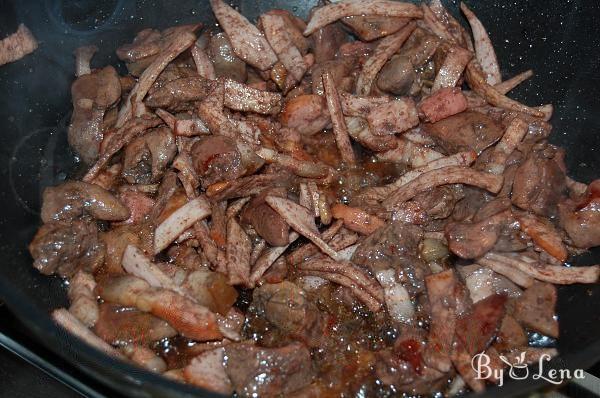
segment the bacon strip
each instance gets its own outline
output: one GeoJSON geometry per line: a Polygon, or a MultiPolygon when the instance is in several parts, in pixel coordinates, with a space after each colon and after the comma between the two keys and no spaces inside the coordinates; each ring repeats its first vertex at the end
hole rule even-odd
{"type": "MultiPolygon", "coordinates": [[[[397,32],[384,38],[380,41],[370,57],[366,61],[357,79],[356,88],[357,95],[369,95],[373,84],[380,70],[385,64],[402,46],[417,26],[415,22],[411,22],[397,32]]],[[[408,4],[406,3],[396,3],[399,4],[408,4]]],[[[344,3],[336,3],[335,5],[340,4],[344,3]]]]}
{"type": "Polygon", "coordinates": [[[361,15],[366,16],[375,15],[395,17],[417,18],[421,18],[423,14],[419,7],[413,4],[389,0],[347,0],[347,1],[332,3],[318,8],[314,11],[308,24],[304,32],[305,37],[309,35],[321,28],[342,18],[355,15],[361,15]]]}
{"type": "Polygon", "coordinates": [[[452,363],[449,355],[452,349],[457,314],[456,313],[456,304],[454,298],[455,285],[458,283],[453,270],[449,269],[426,277],[425,280],[431,311],[431,321],[429,330],[428,343],[426,350],[424,354],[424,359],[426,363],[442,372],[448,372],[452,367],[452,363]]]}
{"type": "Polygon", "coordinates": [[[467,109],[467,101],[460,88],[454,87],[450,88],[444,88],[437,91],[422,101],[419,106],[420,110],[424,115],[426,120],[433,123],[451,116],[462,112],[467,109]]]}
{"type": "Polygon", "coordinates": [[[522,230],[531,237],[535,244],[539,246],[549,254],[561,262],[565,262],[568,256],[568,251],[559,234],[555,227],[547,220],[543,220],[532,214],[516,215],[516,217],[522,230]]]}

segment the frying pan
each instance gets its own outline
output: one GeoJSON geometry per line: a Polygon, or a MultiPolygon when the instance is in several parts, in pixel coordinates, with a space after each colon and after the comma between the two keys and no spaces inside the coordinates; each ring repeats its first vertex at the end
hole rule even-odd
{"type": "MultiPolygon", "coordinates": [[[[146,27],[166,28],[171,25],[201,21],[210,27],[215,23],[207,0],[160,1],[92,0],[48,0],[36,1],[0,0],[0,32],[3,36],[16,30],[18,23],[26,23],[40,42],[39,50],[18,62],[0,68],[0,298],[43,344],[84,372],[129,396],[142,397],[156,396],[169,397],[216,396],[205,391],[172,382],[106,356],[68,335],[53,324],[48,315],[50,310],[66,304],[65,290],[61,279],[43,276],[32,268],[27,246],[39,224],[40,198],[44,187],[60,183],[78,168],[67,145],[66,130],[70,116],[70,87],[74,74],[73,50],[80,45],[95,44],[101,49],[91,64],[96,67],[110,63],[124,71],[113,53],[118,46],[131,40],[136,32],[146,27]]],[[[567,148],[567,164],[572,178],[588,183],[600,172],[600,114],[597,100],[600,96],[600,58],[596,52],[600,45],[597,22],[600,17],[600,2],[531,0],[522,2],[505,0],[487,1],[469,0],[469,4],[487,27],[498,54],[504,77],[532,68],[537,75],[510,95],[530,105],[553,103],[556,107],[551,142],[567,148]]],[[[558,315],[560,319],[559,357],[553,364],[559,368],[587,368],[600,359],[600,286],[596,284],[559,287],[558,315]]],[[[232,2],[252,21],[264,11],[274,8],[284,8],[304,17],[317,0],[241,0],[232,2]]],[[[512,396],[539,388],[543,381],[529,379],[522,381],[509,381],[503,388],[490,388],[485,393],[490,396],[512,396]]],[[[576,260],[581,265],[600,262],[600,253],[597,249],[576,260]]],[[[445,1],[451,12],[459,16],[458,4],[454,1],[445,1]]]]}

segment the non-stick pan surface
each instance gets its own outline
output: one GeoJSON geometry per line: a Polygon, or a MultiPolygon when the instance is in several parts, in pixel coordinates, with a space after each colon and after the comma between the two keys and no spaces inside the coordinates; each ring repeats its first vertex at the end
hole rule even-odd
{"type": "MultiPolygon", "coordinates": [[[[76,167],[66,142],[66,128],[70,115],[70,87],[74,74],[73,50],[80,45],[95,44],[101,49],[91,65],[118,64],[114,51],[118,46],[131,40],[136,32],[146,27],[164,28],[172,25],[201,21],[210,27],[215,23],[207,0],[186,1],[66,0],[24,1],[0,0],[0,34],[5,35],[14,31],[19,23],[25,23],[41,43],[35,53],[16,63],[0,67],[0,297],[45,345],[84,371],[130,396],[159,396],[163,397],[212,396],[200,390],[177,384],[107,357],[62,332],[50,321],[48,311],[65,304],[64,290],[60,279],[42,276],[32,268],[27,246],[39,224],[40,199],[43,188],[63,181],[76,167]]],[[[512,0],[481,1],[469,0],[469,4],[487,27],[497,51],[504,77],[508,77],[530,68],[534,69],[536,76],[513,92],[513,97],[531,105],[552,103],[556,106],[552,142],[567,148],[567,164],[572,178],[587,182],[600,175],[600,68],[598,24],[600,17],[600,2],[580,0],[562,1],[534,0],[522,1],[512,0]]],[[[559,367],[587,368],[600,359],[600,285],[560,287],[558,311],[561,330],[559,367]]],[[[285,8],[304,17],[316,1],[282,0],[242,0],[237,2],[241,11],[251,19],[271,8],[285,8]]],[[[490,396],[507,396],[539,387],[543,381],[530,379],[520,382],[509,382],[505,387],[487,390],[490,396]]],[[[599,251],[581,257],[580,264],[600,263],[599,251]]],[[[448,2],[449,9],[458,15],[456,2],[448,2]]]]}

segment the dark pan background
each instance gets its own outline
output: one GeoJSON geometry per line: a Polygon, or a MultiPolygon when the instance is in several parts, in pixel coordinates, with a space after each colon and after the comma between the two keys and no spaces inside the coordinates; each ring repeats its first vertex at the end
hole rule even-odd
{"type": "MultiPolygon", "coordinates": [[[[212,27],[215,23],[207,1],[44,0],[36,1],[0,0],[0,36],[15,32],[18,23],[25,23],[40,41],[39,50],[18,62],[0,67],[0,297],[45,345],[87,373],[131,396],[212,396],[191,387],[176,384],[104,356],[55,327],[48,316],[48,310],[65,304],[64,290],[59,279],[44,277],[32,268],[27,246],[39,224],[40,199],[43,188],[63,181],[76,166],[66,140],[66,128],[70,115],[70,87],[74,74],[73,50],[80,45],[96,44],[100,49],[91,66],[118,65],[113,49],[131,40],[136,32],[147,27],[165,28],[172,25],[201,21],[212,27]]],[[[572,177],[587,183],[599,174],[600,126],[600,58],[597,51],[600,47],[600,2],[580,0],[479,1],[471,0],[467,2],[487,27],[496,49],[505,78],[532,67],[537,75],[513,92],[511,96],[530,105],[552,103],[556,106],[552,142],[567,148],[567,163],[572,177]]],[[[560,287],[558,312],[562,335],[558,345],[561,357],[555,366],[587,368],[600,359],[600,285],[560,287]]],[[[316,1],[280,0],[241,0],[234,3],[251,19],[271,8],[286,8],[304,17],[316,1]]],[[[487,390],[490,396],[507,396],[539,387],[540,383],[529,380],[524,382],[511,382],[503,388],[487,390]]],[[[600,263],[599,251],[595,251],[577,260],[581,264],[600,263]]],[[[448,8],[458,16],[456,1],[448,1],[448,8]]]]}

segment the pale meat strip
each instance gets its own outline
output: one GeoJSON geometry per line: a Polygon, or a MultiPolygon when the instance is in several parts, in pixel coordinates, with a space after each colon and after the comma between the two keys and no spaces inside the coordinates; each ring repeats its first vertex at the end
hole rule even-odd
{"type": "Polygon", "coordinates": [[[256,151],[256,154],[268,163],[276,163],[289,169],[295,174],[302,177],[311,178],[322,178],[327,176],[333,172],[328,166],[320,162],[299,160],[292,157],[292,156],[284,154],[268,148],[261,148],[256,151]]]}
{"type": "Polygon", "coordinates": [[[256,27],[251,23],[245,17],[221,0],[210,0],[211,7],[216,18],[227,35],[237,56],[244,60],[249,64],[261,70],[267,70],[277,62],[277,57],[273,50],[265,38],[256,27]]]}
{"type": "Polygon", "coordinates": [[[598,282],[600,275],[600,265],[576,267],[556,266],[545,264],[540,264],[533,260],[523,256],[516,256],[518,257],[496,254],[498,253],[489,252],[483,258],[493,261],[501,262],[514,267],[522,272],[531,276],[536,279],[547,282],[557,284],[594,283],[598,282]]]}
{"type": "Polygon", "coordinates": [[[91,331],[72,314],[64,308],[53,310],[52,317],[54,321],[66,330],[91,346],[111,356],[119,358],[124,358],[123,355],[91,331]]]}
{"type": "Polygon", "coordinates": [[[468,168],[460,166],[449,166],[424,173],[415,179],[401,187],[382,202],[387,210],[392,210],[395,206],[411,199],[419,193],[438,186],[457,183],[470,185],[485,189],[493,193],[499,192],[503,184],[503,177],[487,173],[481,172],[468,168]]]}
{"type": "Polygon", "coordinates": [[[510,123],[506,129],[505,133],[500,141],[496,145],[493,150],[490,160],[487,167],[488,172],[499,175],[504,173],[506,162],[509,156],[511,155],[528,132],[529,127],[528,123],[517,117],[510,122],[510,123]]]}
{"type": "MultiPolygon", "coordinates": [[[[302,246],[293,251],[293,252],[286,256],[286,260],[293,265],[298,264],[307,259],[313,255],[318,253],[319,249],[312,243],[307,243],[302,246]]],[[[322,233],[322,239],[326,242],[330,242],[332,239],[339,231],[343,225],[343,220],[337,220],[322,233]]]]}
{"type": "Polygon", "coordinates": [[[216,76],[213,64],[205,50],[199,44],[197,40],[196,43],[192,46],[191,51],[192,57],[196,66],[197,71],[200,76],[211,80],[216,79],[216,76]]]}
{"type": "Polygon", "coordinates": [[[24,24],[20,24],[16,32],[0,41],[0,65],[2,65],[16,61],[35,51],[38,47],[38,43],[37,41],[31,32],[24,24]]]}
{"type": "Polygon", "coordinates": [[[260,17],[267,40],[270,44],[280,61],[288,72],[293,76],[296,81],[300,81],[306,72],[307,68],[301,53],[295,45],[288,33],[286,26],[286,22],[282,16],[268,13],[260,17]]]}
{"type": "Polygon", "coordinates": [[[477,157],[476,153],[473,150],[468,152],[461,152],[432,161],[421,167],[407,172],[401,176],[394,182],[384,186],[378,187],[371,187],[364,190],[363,195],[371,197],[377,200],[383,200],[402,186],[406,184],[427,172],[445,167],[454,166],[469,166],[474,162],[477,157]]]}
{"type": "Polygon", "coordinates": [[[382,39],[374,50],[372,55],[366,60],[360,73],[357,79],[356,88],[357,95],[369,95],[378,73],[385,64],[402,46],[417,26],[415,22],[411,22],[397,32],[382,39]]]}
{"type": "Polygon", "coordinates": [[[489,104],[505,109],[520,112],[537,117],[542,118],[546,115],[538,109],[529,107],[507,97],[499,92],[492,86],[487,83],[480,66],[476,60],[471,60],[467,66],[465,75],[471,89],[484,98],[489,104]]]}
{"type": "Polygon", "coordinates": [[[382,308],[382,304],[375,298],[362,289],[353,281],[349,278],[341,274],[319,271],[304,271],[300,270],[297,274],[304,276],[315,276],[346,287],[350,288],[352,292],[356,297],[359,300],[364,303],[371,312],[379,312],[382,308]]]}
{"type": "Polygon", "coordinates": [[[355,15],[361,15],[368,16],[375,15],[395,17],[417,18],[421,18],[423,14],[420,8],[413,4],[389,0],[348,0],[346,1],[333,3],[317,8],[313,14],[304,32],[305,37],[309,35],[321,28],[342,18],[355,15]]]}
{"type": "Polygon", "coordinates": [[[354,165],[356,162],[355,155],[353,151],[344,118],[337,89],[333,78],[330,72],[327,72],[322,75],[323,86],[325,91],[327,106],[331,116],[335,140],[343,161],[350,165],[354,165]]]}
{"type": "Polygon", "coordinates": [[[160,74],[166,67],[172,61],[196,41],[196,37],[192,32],[186,31],[181,31],[175,35],[167,48],[159,54],[156,58],[144,71],[136,84],[129,94],[119,113],[116,125],[117,128],[121,127],[132,117],[133,103],[141,104],[144,98],[160,74]]]}
{"type": "Polygon", "coordinates": [[[146,281],[150,286],[163,288],[172,290],[184,296],[187,296],[186,291],[175,283],[172,278],[166,274],[155,264],[151,260],[145,256],[143,252],[133,245],[128,245],[123,254],[122,263],[123,269],[130,274],[146,281]]]}
{"type": "Polygon", "coordinates": [[[496,54],[491,41],[482,23],[472,11],[461,1],[460,7],[471,27],[473,35],[474,45],[476,57],[481,66],[483,71],[487,75],[486,80],[488,84],[493,85],[499,84],[502,80],[499,66],[496,54]]]}
{"type": "Polygon", "coordinates": [[[295,231],[307,238],[334,260],[338,260],[337,253],[323,241],[317,228],[313,216],[309,210],[288,199],[271,196],[267,196],[265,200],[295,231]]]}
{"type": "Polygon", "coordinates": [[[224,83],[224,106],[231,109],[244,112],[253,112],[262,114],[273,115],[277,114],[281,110],[282,96],[280,93],[259,90],[249,86],[227,78],[224,83]]]}
{"type": "Polygon", "coordinates": [[[295,232],[290,232],[289,237],[288,244],[284,246],[271,247],[262,253],[255,263],[250,276],[250,280],[249,287],[254,287],[256,284],[264,274],[271,266],[287,249],[294,241],[298,239],[300,235],[295,232]]]}
{"type": "Polygon", "coordinates": [[[93,45],[83,46],[79,47],[74,51],[75,59],[75,76],[77,77],[91,73],[91,65],[90,67],[91,60],[96,52],[99,50],[97,46],[93,45]]]}
{"type": "Polygon", "coordinates": [[[382,288],[376,281],[370,278],[357,268],[350,263],[340,263],[327,258],[322,258],[320,259],[313,259],[302,263],[298,265],[298,269],[305,271],[317,271],[331,273],[336,273],[344,276],[350,279],[369,294],[381,303],[385,301],[382,288]]]}
{"type": "Polygon", "coordinates": [[[207,217],[211,214],[211,208],[209,202],[202,196],[190,201],[175,211],[156,228],[154,239],[154,254],[158,254],[174,241],[186,230],[199,221],[207,217]]]}
{"type": "Polygon", "coordinates": [[[533,76],[534,74],[533,70],[528,70],[519,74],[518,74],[513,77],[495,85],[494,87],[498,92],[502,94],[506,94],[519,85],[533,76]]]}
{"type": "Polygon", "coordinates": [[[248,285],[250,277],[250,257],[252,249],[252,245],[250,240],[246,233],[235,219],[232,218],[227,221],[227,268],[230,285],[237,285],[241,284],[248,285]]]}
{"type": "Polygon", "coordinates": [[[357,117],[366,118],[371,111],[373,109],[380,105],[384,104],[392,100],[390,97],[384,96],[357,96],[344,92],[339,93],[340,101],[344,115],[357,117]]]}
{"type": "Polygon", "coordinates": [[[447,54],[435,78],[431,91],[434,92],[442,88],[447,88],[455,87],[459,81],[465,69],[473,56],[471,52],[458,46],[452,46],[447,52],[447,54]]]}
{"type": "Polygon", "coordinates": [[[481,258],[477,260],[478,264],[485,266],[489,268],[495,272],[502,275],[506,277],[519,286],[526,288],[530,287],[534,283],[534,278],[523,272],[503,262],[495,261],[490,260],[486,258],[481,258]]]}

